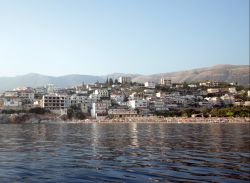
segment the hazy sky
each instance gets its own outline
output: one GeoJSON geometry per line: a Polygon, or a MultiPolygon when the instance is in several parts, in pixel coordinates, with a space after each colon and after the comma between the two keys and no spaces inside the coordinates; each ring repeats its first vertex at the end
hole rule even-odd
{"type": "Polygon", "coordinates": [[[0,76],[11,76],[29,73],[38,73],[52,75],[81,74],[90,74],[101,75],[116,72],[148,74],[190,69],[218,64],[249,64],[249,0],[14,0],[0,0],[0,76]]]}

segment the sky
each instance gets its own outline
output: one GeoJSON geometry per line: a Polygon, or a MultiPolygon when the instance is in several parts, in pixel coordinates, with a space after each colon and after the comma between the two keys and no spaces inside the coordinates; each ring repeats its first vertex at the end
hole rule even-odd
{"type": "Polygon", "coordinates": [[[13,76],[31,73],[37,73],[55,76],[71,74],[79,74],[102,75],[113,73],[127,73],[150,74],[185,70],[202,67],[212,66],[218,64],[234,64],[249,65],[249,0],[21,0],[0,0],[0,76],[13,76]]]}

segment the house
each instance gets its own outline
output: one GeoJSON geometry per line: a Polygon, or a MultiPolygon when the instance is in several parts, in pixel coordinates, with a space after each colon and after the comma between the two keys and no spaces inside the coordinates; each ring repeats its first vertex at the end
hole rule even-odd
{"type": "Polygon", "coordinates": [[[119,108],[115,107],[117,108],[112,108],[108,110],[108,116],[111,118],[115,118],[130,117],[134,117],[138,116],[137,111],[130,109],[122,107],[117,107],[119,108]]]}
{"type": "Polygon", "coordinates": [[[156,84],[153,82],[151,81],[147,81],[149,82],[145,82],[144,85],[147,89],[148,88],[155,89],[156,84]]]}
{"type": "Polygon", "coordinates": [[[222,106],[223,102],[221,99],[222,98],[216,97],[207,97],[209,98],[204,98],[213,106],[222,106]]]}
{"type": "Polygon", "coordinates": [[[226,94],[220,97],[224,104],[225,105],[234,105],[235,101],[235,98],[233,96],[226,94]]]}
{"type": "Polygon", "coordinates": [[[140,100],[130,100],[128,103],[129,107],[131,107],[133,109],[143,108],[147,108],[148,106],[148,101],[146,100],[142,100],[138,99],[140,100]]]}
{"type": "Polygon", "coordinates": [[[9,109],[9,108],[12,109],[17,109],[21,107],[22,105],[21,99],[16,97],[6,97],[4,98],[3,99],[3,106],[6,110],[6,108],[9,109]]]}
{"type": "Polygon", "coordinates": [[[99,118],[106,117],[108,114],[108,110],[109,106],[108,103],[107,103],[100,101],[98,102],[96,102],[92,103],[91,116],[93,118],[99,118]]]}
{"type": "Polygon", "coordinates": [[[96,95],[99,97],[109,97],[109,91],[106,89],[96,89],[94,93],[96,95]]]}
{"type": "Polygon", "coordinates": [[[229,93],[233,94],[237,94],[237,91],[235,87],[230,87],[232,88],[228,88],[229,93]]]}
{"type": "Polygon", "coordinates": [[[208,94],[219,93],[221,91],[217,88],[208,88],[207,91],[208,94]]]}
{"type": "Polygon", "coordinates": [[[171,79],[161,78],[160,81],[160,85],[171,87],[172,85],[171,79]]]}
{"type": "Polygon", "coordinates": [[[123,92],[115,92],[111,93],[110,97],[112,101],[116,103],[123,102],[124,102],[126,96],[125,95],[123,92]]]}

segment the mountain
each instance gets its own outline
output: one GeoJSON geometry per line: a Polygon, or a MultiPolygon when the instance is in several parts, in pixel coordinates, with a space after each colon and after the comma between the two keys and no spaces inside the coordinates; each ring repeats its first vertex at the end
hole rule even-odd
{"type": "Polygon", "coordinates": [[[13,77],[0,77],[0,91],[8,90],[12,90],[14,88],[23,86],[27,86],[34,87],[43,86],[47,84],[54,84],[55,86],[62,87],[68,87],[78,85],[84,82],[85,83],[95,83],[96,81],[103,82],[104,80],[103,78],[98,76],[84,75],[68,75],[56,77],[43,75],[31,73],[31,74],[24,75],[13,77]]]}
{"type": "Polygon", "coordinates": [[[217,66],[195,69],[189,70],[176,72],[156,74],[152,75],[127,74],[121,73],[115,73],[103,76],[79,75],[68,75],[57,77],[42,75],[33,73],[25,75],[13,77],[0,77],[0,92],[7,90],[11,90],[17,87],[26,86],[34,87],[43,86],[47,84],[53,84],[59,87],[68,87],[78,85],[82,83],[94,83],[97,81],[101,82],[105,82],[107,78],[111,78],[115,79],[121,76],[127,76],[131,77],[134,82],[140,82],[153,81],[158,83],[161,77],[167,78],[171,78],[172,82],[195,81],[208,80],[222,81],[231,82],[237,82],[242,85],[249,85],[249,73],[250,69],[249,65],[215,65],[217,66]]]}
{"type": "Polygon", "coordinates": [[[131,77],[132,79],[143,75],[137,74],[132,74],[118,73],[114,73],[110,74],[102,76],[103,79],[105,79],[105,82],[107,78],[112,78],[114,80],[119,78],[120,77],[131,77]]]}
{"type": "Polygon", "coordinates": [[[189,70],[176,72],[166,73],[142,76],[135,77],[133,80],[135,82],[140,82],[153,81],[159,83],[159,82],[162,77],[166,78],[170,78],[173,82],[196,81],[209,80],[221,81],[230,82],[237,82],[242,85],[246,85],[245,86],[249,85],[249,77],[250,69],[249,65],[215,65],[215,66],[203,68],[189,70]]]}

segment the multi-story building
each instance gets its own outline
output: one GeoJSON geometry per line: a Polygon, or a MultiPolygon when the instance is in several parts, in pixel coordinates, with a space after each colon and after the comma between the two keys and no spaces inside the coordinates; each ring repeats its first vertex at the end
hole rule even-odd
{"type": "Polygon", "coordinates": [[[132,80],[131,77],[127,77],[123,76],[118,78],[118,82],[123,84],[126,83],[131,83],[132,80]]]}
{"type": "Polygon", "coordinates": [[[22,105],[21,99],[16,97],[7,97],[3,99],[3,107],[6,108],[17,109],[21,107],[22,105]]]}
{"type": "Polygon", "coordinates": [[[147,89],[148,88],[155,89],[156,84],[153,82],[151,81],[147,81],[149,82],[145,82],[144,85],[147,89]]]}
{"type": "Polygon", "coordinates": [[[112,108],[114,109],[109,109],[108,111],[108,115],[110,118],[114,118],[129,117],[134,117],[138,116],[137,111],[129,109],[123,108],[112,108]]]}
{"type": "Polygon", "coordinates": [[[235,101],[235,98],[233,96],[226,94],[220,97],[222,100],[224,105],[234,105],[235,101]]]}
{"type": "Polygon", "coordinates": [[[18,91],[5,91],[4,93],[4,97],[16,97],[17,98],[19,96],[18,91]]]}
{"type": "Polygon", "coordinates": [[[92,103],[91,116],[93,118],[104,117],[108,115],[108,109],[109,105],[107,103],[101,102],[94,102],[96,103],[92,103]]]}
{"type": "Polygon", "coordinates": [[[148,106],[148,101],[146,100],[130,100],[128,103],[129,107],[133,108],[131,109],[143,108],[147,108],[148,106]]]}
{"type": "Polygon", "coordinates": [[[88,103],[89,99],[88,100],[88,96],[84,95],[79,95],[75,94],[71,96],[70,95],[70,99],[71,105],[75,105],[84,103],[88,103]]]}
{"type": "Polygon", "coordinates": [[[161,85],[166,86],[170,86],[168,87],[172,86],[172,84],[171,79],[161,78],[160,83],[161,85]]]}
{"type": "Polygon", "coordinates": [[[221,91],[217,88],[208,88],[207,91],[207,93],[211,94],[214,93],[219,93],[221,91]]]}
{"type": "Polygon", "coordinates": [[[42,99],[42,107],[49,110],[56,110],[67,109],[70,105],[70,100],[69,96],[65,95],[51,94],[47,94],[49,95],[44,95],[42,99]]]}
{"type": "Polygon", "coordinates": [[[98,95],[100,97],[109,97],[109,91],[106,89],[99,89],[95,90],[94,94],[98,95]]]}
{"type": "Polygon", "coordinates": [[[111,93],[110,97],[112,101],[116,103],[123,102],[124,101],[126,96],[125,95],[124,93],[118,92],[114,92],[112,93],[111,93]]]}

